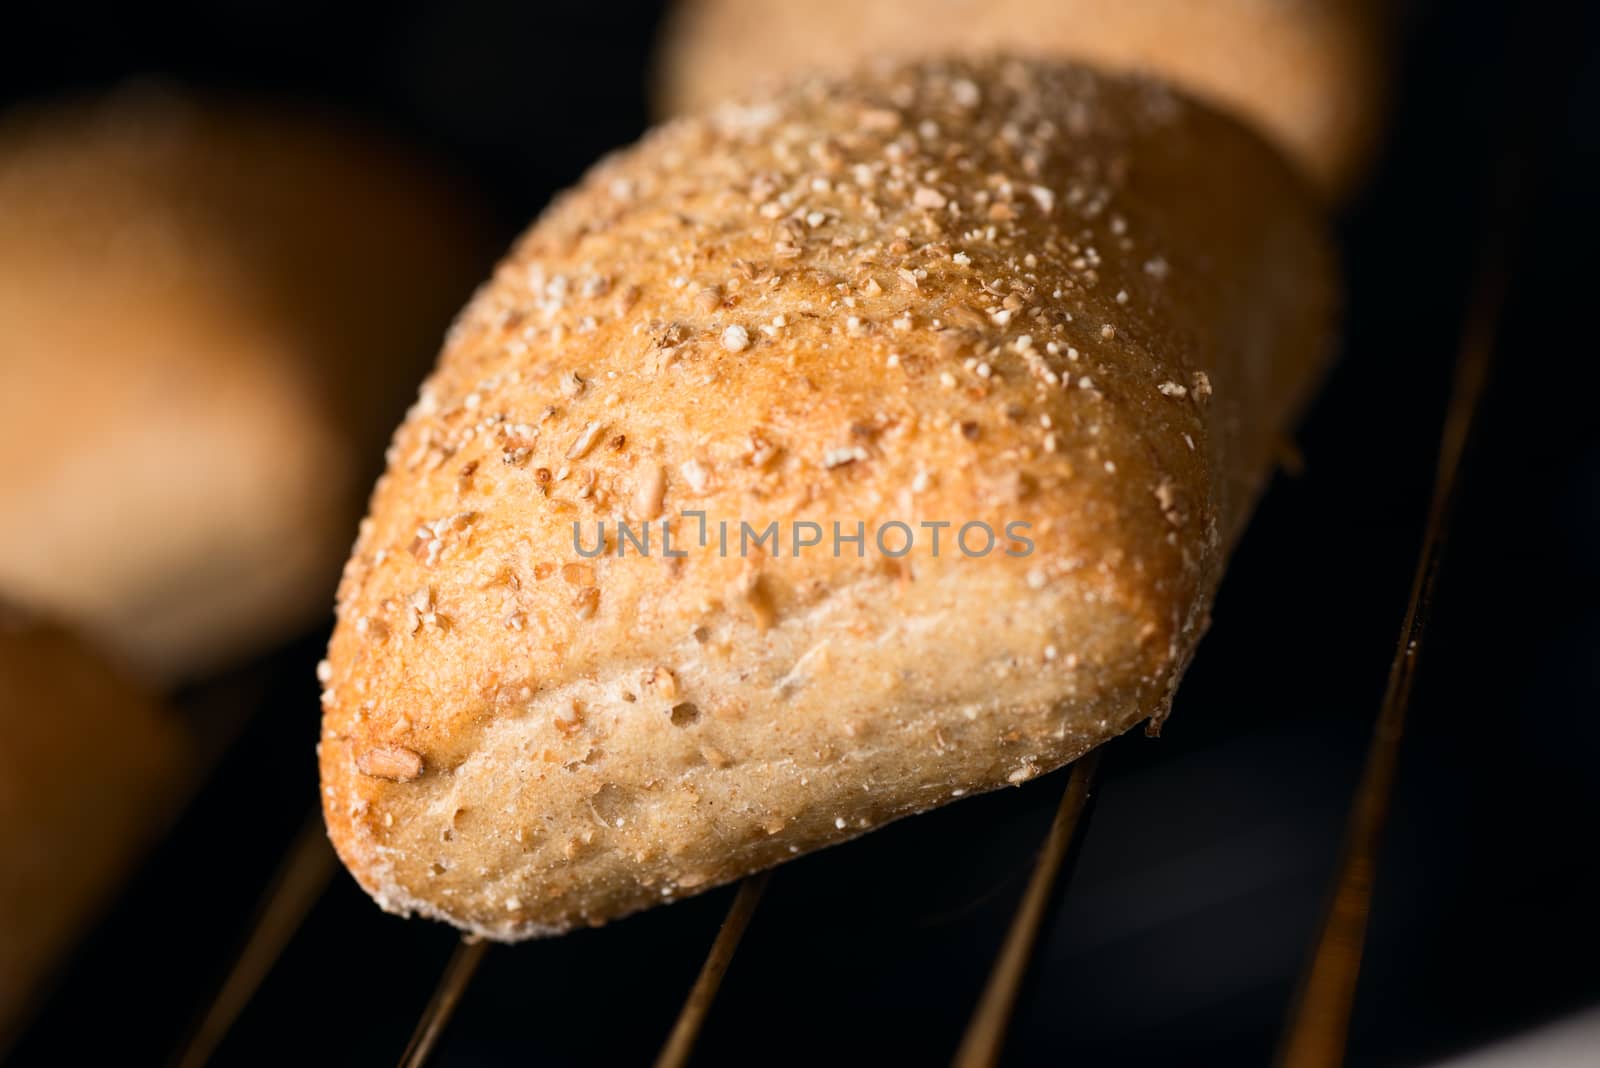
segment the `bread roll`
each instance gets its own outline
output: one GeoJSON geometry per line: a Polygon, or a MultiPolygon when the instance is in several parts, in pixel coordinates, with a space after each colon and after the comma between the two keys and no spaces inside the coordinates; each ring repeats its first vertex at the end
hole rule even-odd
{"type": "Polygon", "coordinates": [[[328,831],[345,863],[385,909],[430,915],[498,940],[550,934],[690,894],[965,795],[1027,781],[1165,710],[1203,631],[1225,551],[1266,476],[1275,436],[1306,396],[1326,355],[1335,271],[1315,200],[1271,150],[1240,126],[1156,84],[1059,63],[993,59],[882,68],[670,124],[595,169],[532,228],[465,312],[395,441],[341,586],[325,681],[321,766],[328,831]],[[626,541],[616,522],[653,523],[651,554],[626,541]],[[740,544],[741,523],[779,543],[740,544]],[[608,553],[594,557],[596,522],[606,522],[608,553]]]}
{"type": "Polygon", "coordinates": [[[1382,106],[1385,36],[1378,3],[1363,0],[871,0],[678,0],[665,33],[657,70],[659,101],[667,115],[698,110],[760,83],[810,68],[843,69],[874,56],[905,57],[1012,49],[1070,57],[1115,69],[1144,71],[1159,76],[1250,123],[1285,150],[1330,195],[1346,193],[1361,174],[1373,148],[1382,106]]]}
{"type": "Polygon", "coordinates": [[[103,904],[168,815],[183,786],[189,746],[180,727],[160,704],[66,631],[30,620],[0,605],[0,857],[0,1030],[16,1021],[50,971],[103,904]]]}
{"type": "Polygon", "coordinates": [[[325,120],[233,102],[199,103],[151,88],[130,88],[98,100],[30,108],[0,121],[0,436],[0,585],[22,602],[78,624],[158,678],[182,677],[285,636],[325,612],[372,469],[367,466],[482,263],[481,223],[456,190],[397,151],[325,120]]]}

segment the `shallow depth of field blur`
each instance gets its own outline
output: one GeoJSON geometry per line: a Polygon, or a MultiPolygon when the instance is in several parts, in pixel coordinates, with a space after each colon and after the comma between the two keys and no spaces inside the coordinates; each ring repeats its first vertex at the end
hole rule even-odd
{"type": "MultiPolygon", "coordinates": [[[[339,570],[386,443],[459,305],[552,195],[644,130],[657,2],[404,4],[361,14],[292,2],[39,7],[0,15],[0,199],[0,395],[0,508],[0,756],[0,923],[0,1050],[22,1063],[74,1063],[115,1032],[129,1063],[163,1062],[179,1047],[237,953],[254,908],[290,844],[316,821],[317,677],[339,570]],[[102,147],[60,164],[49,115],[93,127],[102,147]]],[[[1482,198],[1521,16],[1512,0],[1405,4],[1389,128],[1376,173],[1339,219],[1350,296],[1341,363],[1295,440],[1303,470],[1277,479],[1234,558],[1203,647],[1159,741],[1131,735],[1111,745],[1091,825],[1053,914],[1012,1030],[1011,1064],[1267,1064],[1321,909],[1416,558],[1448,377],[1481,238],[1482,198]]],[[[1575,74],[1551,132],[1418,689],[1379,874],[1348,1059],[1352,1065],[1532,1064],[1528,1041],[1600,1049],[1600,856],[1593,844],[1600,807],[1600,420],[1595,419],[1590,251],[1600,239],[1600,11],[1573,9],[1565,40],[1575,74]]],[[[740,951],[702,1039],[696,1063],[944,1063],[981,988],[1066,779],[1061,773],[889,828],[783,869],[740,951]]],[[[437,1052],[439,1065],[642,1063],[657,1052],[731,897],[726,889],[615,925],[492,955],[437,1052]]],[[[215,1062],[393,1063],[456,940],[446,927],[385,916],[339,871],[216,1053],[215,1062]]]]}

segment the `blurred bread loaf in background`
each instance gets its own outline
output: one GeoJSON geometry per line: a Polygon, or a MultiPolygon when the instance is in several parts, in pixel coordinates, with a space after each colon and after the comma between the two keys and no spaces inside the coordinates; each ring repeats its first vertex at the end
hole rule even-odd
{"type": "Polygon", "coordinates": [[[0,857],[0,1029],[37,995],[53,964],[89,924],[145,848],[155,838],[181,798],[191,754],[183,728],[162,704],[68,630],[24,616],[0,603],[0,857]]]}
{"type": "Polygon", "coordinates": [[[314,114],[238,101],[196,99],[141,84],[99,98],[30,107],[0,118],[0,512],[0,585],[21,602],[80,626],[157,680],[181,679],[284,638],[324,613],[384,439],[458,305],[486,263],[485,227],[460,188],[381,140],[314,114]]]}
{"type": "Polygon", "coordinates": [[[1382,107],[1386,35],[1381,6],[1371,0],[869,0],[679,0],[668,20],[657,65],[657,104],[663,115],[694,111],[804,69],[843,70],[877,57],[900,58],[1004,50],[1070,57],[1112,69],[1145,71],[1243,119],[1280,146],[1327,195],[1345,194],[1360,177],[1375,145],[1382,107]]]}

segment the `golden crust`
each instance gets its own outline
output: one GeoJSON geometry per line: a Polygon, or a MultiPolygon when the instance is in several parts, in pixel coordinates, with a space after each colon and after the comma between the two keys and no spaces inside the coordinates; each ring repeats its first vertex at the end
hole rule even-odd
{"type": "Polygon", "coordinates": [[[0,605],[0,855],[6,859],[0,867],[0,1024],[13,1019],[38,993],[52,964],[84,928],[170,813],[183,787],[190,758],[188,741],[167,709],[66,631],[24,619],[0,605]]]}
{"type": "Polygon", "coordinates": [[[531,229],[464,313],[395,442],[342,582],[327,664],[320,755],[328,832],[353,874],[388,909],[432,915],[493,938],[516,939],[598,922],[720,883],[962,795],[1031,779],[1146,718],[1160,717],[1203,629],[1224,554],[1266,474],[1275,436],[1306,394],[1325,355],[1333,303],[1333,260],[1312,198],[1271,151],[1235,124],[1152,83],[1061,64],[997,59],[884,68],[669,124],[597,167],[531,229]],[[1021,521],[1033,552],[972,557],[921,539],[908,557],[792,549],[797,522],[984,524],[999,533],[1021,521]],[[683,557],[578,554],[573,528],[592,549],[595,522],[670,520],[683,557]],[[701,549],[691,509],[759,531],[778,521],[782,552],[701,549]]]}
{"type": "Polygon", "coordinates": [[[1379,4],[1364,0],[872,0],[679,0],[668,19],[657,69],[658,101],[666,115],[693,112],[767,82],[809,69],[842,70],[875,57],[911,58],[955,52],[972,55],[1005,48],[1073,58],[1113,69],[1151,73],[1250,123],[1279,145],[1331,195],[1347,194],[1365,170],[1381,124],[1385,82],[1386,35],[1379,4]]]}
{"type": "Polygon", "coordinates": [[[482,227],[455,190],[402,153],[320,119],[230,102],[199,103],[152,87],[130,87],[102,98],[25,109],[0,120],[0,363],[7,383],[0,400],[0,586],[22,602],[74,622],[154,676],[178,678],[282,638],[325,612],[371,470],[367,467],[456,306],[482,267],[482,227]]]}

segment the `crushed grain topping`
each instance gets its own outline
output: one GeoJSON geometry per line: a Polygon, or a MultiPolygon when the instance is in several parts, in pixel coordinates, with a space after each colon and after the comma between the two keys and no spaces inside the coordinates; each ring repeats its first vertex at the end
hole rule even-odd
{"type": "Polygon", "coordinates": [[[408,748],[395,746],[370,748],[359,752],[356,757],[357,768],[363,775],[402,783],[412,781],[420,777],[423,769],[423,760],[417,752],[408,748]]]}

